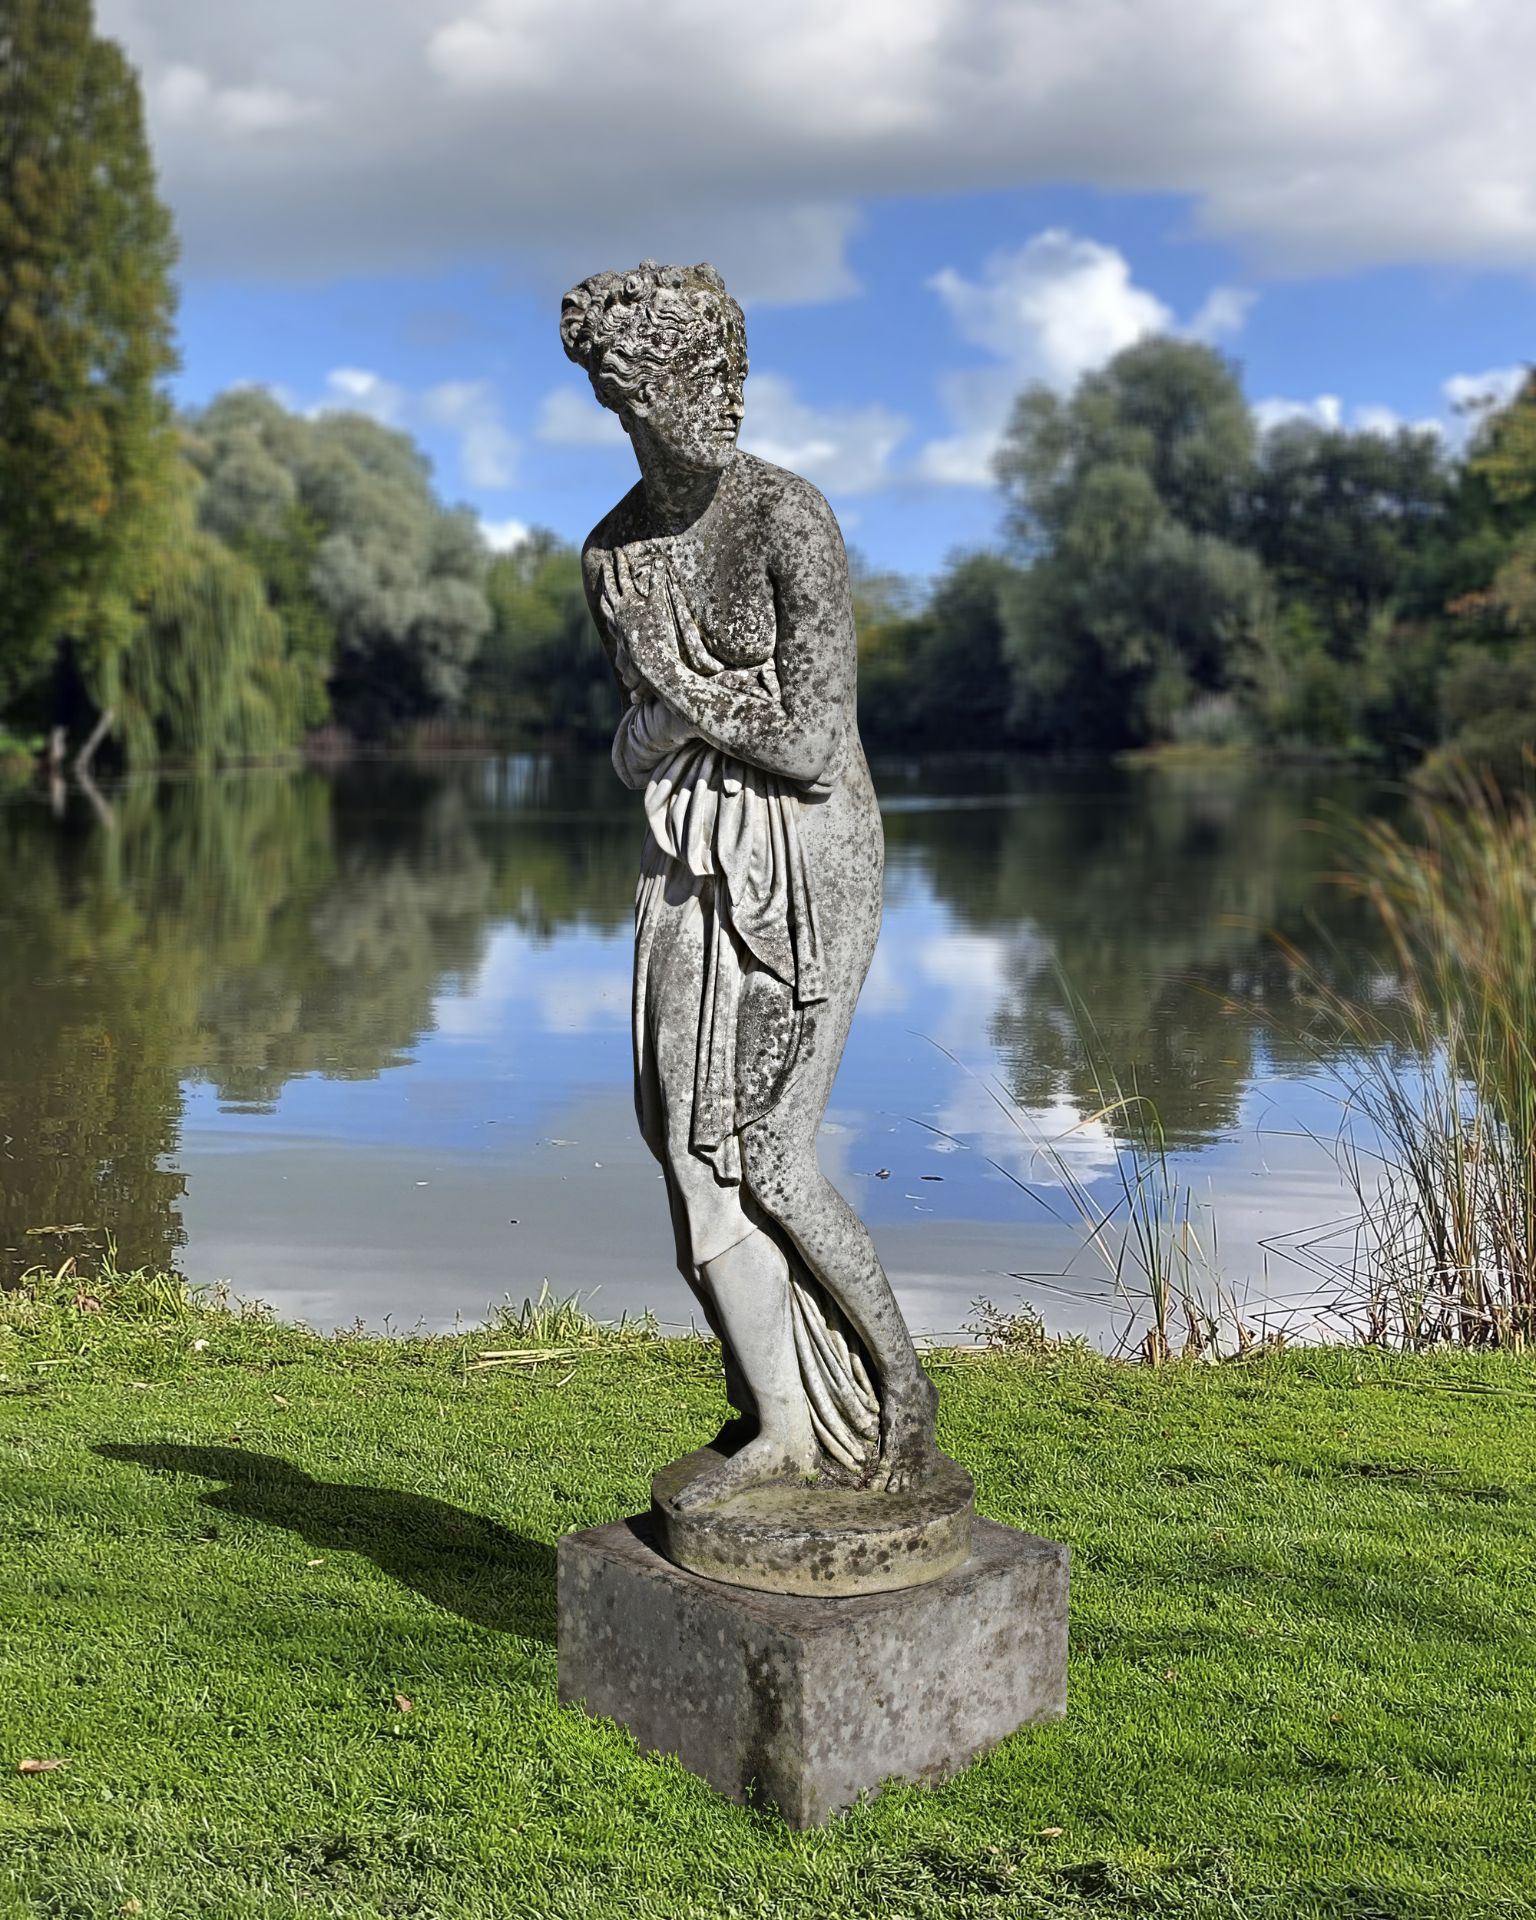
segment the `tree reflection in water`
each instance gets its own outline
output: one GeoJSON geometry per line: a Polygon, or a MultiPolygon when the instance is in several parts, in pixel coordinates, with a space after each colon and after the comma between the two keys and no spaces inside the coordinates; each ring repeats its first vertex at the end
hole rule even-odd
{"type": "MultiPolygon", "coordinates": [[[[299,1076],[366,1081],[406,1062],[431,1024],[435,997],[472,979],[493,929],[510,925],[537,942],[627,925],[638,849],[635,826],[602,755],[350,766],[132,782],[113,796],[110,830],[82,803],[59,821],[27,799],[0,809],[0,1277],[76,1252],[86,1269],[110,1232],[122,1263],[170,1266],[183,1237],[176,1156],[184,1086],[206,1081],[226,1107],[266,1112],[299,1076]]],[[[1373,965],[1364,918],[1320,883],[1335,857],[1325,836],[1306,831],[1323,795],[1318,783],[1265,776],[1178,776],[957,762],[880,770],[893,886],[920,886],[960,933],[989,941],[1002,960],[991,1034],[1010,1087],[1024,1105],[1091,1107],[1095,1087],[1073,1016],[1073,996],[1089,1010],[1108,1064],[1156,1100],[1171,1142],[1198,1146],[1231,1127],[1258,1064],[1288,1062],[1256,1009],[1289,1002],[1288,970],[1267,929],[1313,945],[1310,921],[1324,921],[1346,966],[1361,975],[1373,965]]],[[[1334,782],[1335,804],[1361,805],[1360,788],[1334,782]]]]}

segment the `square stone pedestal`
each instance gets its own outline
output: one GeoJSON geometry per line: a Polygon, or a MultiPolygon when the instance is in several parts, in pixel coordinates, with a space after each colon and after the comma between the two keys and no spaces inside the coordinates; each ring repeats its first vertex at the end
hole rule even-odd
{"type": "Polygon", "coordinates": [[[816,1826],[889,1780],[939,1782],[1025,1724],[1060,1718],[1066,1706],[1068,1551],[1065,1546],[977,1518],[970,1558],[954,1572],[922,1587],[851,1598],[783,1596],[737,1588],[681,1570],[655,1552],[648,1516],[566,1535],[558,1544],[559,1698],[627,1727],[642,1750],[669,1753],[732,1800],[775,1805],[792,1828],[816,1826]]]}

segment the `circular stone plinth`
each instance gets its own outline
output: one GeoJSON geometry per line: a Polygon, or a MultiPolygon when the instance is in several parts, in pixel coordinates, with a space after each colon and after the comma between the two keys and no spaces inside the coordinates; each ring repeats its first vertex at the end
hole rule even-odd
{"type": "Polygon", "coordinates": [[[737,1586],[782,1594],[839,1597],[911,1588],[938,1579],[960,1566],[969,1556],[975,1485],[965,1470],[944,1455],[925,1485],[902,1493],[874,1492],[830,1484],[779,1483],[747,1490],[711,1508],[679,1512],[675,1497],[700,1472],[728,1456],[706,1446],[659,1470],[652,1480],[652,1509],[658,1549],[673,1563],[695,1573],[737,1586]]]}

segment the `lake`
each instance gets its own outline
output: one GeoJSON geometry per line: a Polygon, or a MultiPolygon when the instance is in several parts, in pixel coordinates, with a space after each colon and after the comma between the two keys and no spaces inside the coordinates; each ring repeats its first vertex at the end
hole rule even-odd
{"type": "MultiPolygon", "coordinates": [[[[642,820],[601,754],[387,762],[129,781],[96,808],[74,794],[60,815],[38,794],[0,805],[0,1278],[75,1254],[86,1269],[111,1235],[120,1264],[172,1267],[319,1326],[449,1327],[509,1297],[581,1291],[604,1318],[651,1308],[669,1326],[695,1317],[675,1268],[660,1176],[634,1129],[628,1027],[631,907],[642,820]]],[[[888,845],[886,919],[822,1136],[823,1165],[869,1222],[912,1325],[953,1336],[982,1296],[1111,1345],[1127,1322],[1079,1218],[1082,1201],[1112,1208],[1120,1191],[1116,1118],[1099,1113],[1106,1072],[1156,1107],[1207,1258],[1251,1319],[1306,1313],[1346,1237],[1350,1202],[1330,1144],[1341,1114],[1336,1088],[1306,1042],[1288,965],[1273,935],[1322,952],[1346,987],[1381,978],[1362,909],[1332,883],[1339,821],[1377,803],[1357,778],[1312,772],[1175,773],[951,759],[876,766],[888,845]]]]}

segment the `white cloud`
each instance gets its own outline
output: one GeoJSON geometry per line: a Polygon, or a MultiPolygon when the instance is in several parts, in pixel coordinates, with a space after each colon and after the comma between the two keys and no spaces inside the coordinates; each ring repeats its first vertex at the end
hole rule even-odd
{"type": "Polygon", "coordinates": [[[528,524],[515,518],[493,521],[482,518],[480,522],[481,533],[488,547],[494,552],[503,553],[512,551],[528,538],[531,530],[528,524]]]}
{"type": "Polygon", "coordinates": [[[1480,373],[1452,375],[1442,383],[1441,393],[1446,415],[1441,427],[1451,448],[1460,454],[1466,450],[1483,418],[1490,412],[1508,405],[1523,387],[1532,370],[1529,364],[1493,368],[1480,373]]]}
{"type": "MultiPolygon", "coordinates": [[[[909,429],[906,418],[882,406],[816,408],[799,398],[790,380],[766,371],[749,376],[745,390],[746,409],[740,444],[748,451],[798,472],[828,491],[847,494],[871,490],[886,481],[893,452],[909,429]]],[[[566,385],[549,392],[540,405],[535,432],[544,441],[569,447],[628,447],[627,437],[616,415],[600,406],[587,388],[566,385]]]]}
{"type": "Polygon", "coordinates": [[[1113,248],[1055,227],[1037,234],[1018,250],[995,252],[985,264],[981,283],[971,282],[949,267],[938,272],[928,284],[942,299],[961,338],[1055,386],[1068,387],[1082,374],[1146,334],[1169,329],[1174,315],[1157,297],[1133,284],[1126,257],[1113,248]]]}
{"type": "Polygon", "coordinates": [[[204,72],[192,66],[177,63],[164,70],[156,89],[155,102],[171,122],[213,133],[227,133],[236,137],[276,132],[316,115],[320,110],[318,103],[303,100],[287,90],[263,85],[215,87],[204,72]]]}
{"type": "MultiPolygon", "coordinates": [[[[1354,411],[1354,427],[1357,432],[1390,437],[1411,424],[1393,408],[1378,404],[1364,404],[1356,407],[1354,411]]],[[[1439,422],[1420,422],[1415,424],[1439,431],[1439,422]]]]}
{"type": "Polygon", "coordinates": [[[325,377],[325,397],[308,411],[313,415],[331,411],[357,411],[388,426],[410,430],[435,428],[451,432],[456,438],[459,477],[465,485],[484,492],[505,489],[516,482],[518,443],[502,420],[500,399],[490,381],[450,381],[422,391],[412,391],[368,369],[344,367],[331,370],[325,377]]]}
{"type": "Polygon", "coordinates": [[[535,432],[540,439],[553,444],[581,447],[627,446],[627,436],[617,415],[597,402],[590,387],[559,387],[546,395],[540,406],[535,432]]]}
{"type": "Polygon", "coordinates": [[[790,468],[831,493],[858,493],[874,489],[886,481],[891,455],[909,430],[908,420],[881,405],[817,408],[799,399],[790,380],[770,373],[751,375],[745,388],[745,412],[740,443],[744,449],[776,464],[790,468]]]}
{"type": "Polygon", "coordinates": [[[181,222],[189,270],[312,276],[403,271],[467,259],[515,260],[553,294],[564,277],[647,254],[713,258],[742,289],[762,298],[810,300],[851,290],[847,246],[861,203],[1071,180],[1098,189],[1188,196],[1196,230],[1238,240],[1263,268],[1305,272],[1397,262],[1526,267],[1536,264],[1536,203],[1527,91],[1536,63],[1536,9],[1521,0],[1299,0],[1268,6],[1225,0],[853,0],[702,9],[698,0],[653,0],[641,21],[630,0],[271,0],[256,6],[208,5],[208,0],[98,0],[98,19],[144,70],[162,174],[181,222]]]}
{"type": "Polygon", "coordinates": [[[1477,374],[1456,374],[1443,382],[1442,393],[1447,408],[1454,413],[1478,413],[1508,404],[1522,388],[1531,371],[1530,366],[1523,364],[1496,368],[1477,374]]]}
{"type": "Polygon", "coordinates": [[[332,370],[325,378],[326,397],[309,411],[314,414],[330,411],[348,411],[362,413],[384,425],[397,426],[401,423],[407,397],[404,389],[369,370],[345,367],[332,370]]]}
{"type": "Polygon", "coordinates": [[[1339,395],[1322,393],[1309,402],[1279,397],[1270,397],[1253,403],[1252,411],[1261,432],[1295,421],[1306,421],[1330,430],[1339,428],[1343,423],[1343,402],[1339,395]]]}
{"type": "Polygon", "coordinates": [[[1297,421],[1307,422],[1326,429],[1391,436],[1402,430],[1433,433],[1451,438],[1446,420],[1436,417],[1410,419],[1389,406],[1377,403],[1359,403],[1346,410],[1342,397],[1335,394],[1320,394],[1309,402],[1272,396],[1254,403],[1252,411],[1261,433],[1297,421]]]}
{"type": "Polygon", "coordinates": [[[961,338],[992,355],[993,365],[952,372],[941,381],[941,396],[956,431],[924,446],[915,465],[918,477],[941,484],[983,486],[992,484],[992,462],[1015,397],[1025,385],[1038,381],[1066,391],[1084,374],[1150,333],[1179,331],[1204,340],[1240,329],[1254,295],[1231,286],[1214,289],[1187,327],[1179,329],[1173,310],[1154,294],[1134,282],[1128,260],[1114,247],[1053,227],[1034,236],[1019,249],[995,252],[985,263],[978,282],[946,267],[927,283],[942,299],[961,338]]]}
{"type": "Polygon", "coordinates": [[[1241,331],[1257,296],[1255,290],[1229,286],[1219,286],[1213,289],[1183,331],[1188,338],[1210,344],[1241,331]]]}
{"type": "Polygon", "coordinates": [[[447,382],[428,391],[421,400],[421,415],[428,421],[458,434],[460,472],[467,484],[479,490],[499,490],[515,484],[518,444],[501,419],[500,401],[489,381],[447,382]]]}

